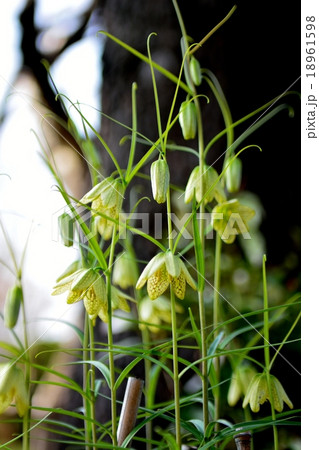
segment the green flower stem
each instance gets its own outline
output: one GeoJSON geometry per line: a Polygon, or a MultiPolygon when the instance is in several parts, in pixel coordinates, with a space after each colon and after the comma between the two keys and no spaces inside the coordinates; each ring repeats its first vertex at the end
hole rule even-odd
{"type": "Polygon", "coordinates": [[[175,295],[173,290],[171,286],[170,290],[171,306],[172,336],[173,352],[173,363],[174,385],[174,390],[175,412],[175,420],[176,442],[179,449],[181,448],[181,428],[180,419],[181,421],[180,412],[180,404],[179,381],[178,356],[178,347],[177,342],[178,338],[177,333],[176,312],[175,295]]]}
{"type": "MultiPolygon", "coordinates": [[[[159,102],[157,89],[156,82],[153,65],[150,63],[150,67],[153,86],[153,90],[155,103],[156,114],[157,122],[159,137],[161,145],[161,149],[165,155],[164,142],[161,121],[160,111],[160,107],[159,102]]],[[[156,33],[152,33],[148,36],[147,43],[147,49],[148,55],[150,62],[152,62],[150,47],[150,38],[154,35],[156,35],[156,33]]]]}
{"type": "MultiPolygon", "coordinates": [[[[87,313],[85,313],[84,326],[83,350],[83,360],[88,362],[89,358],[89,349],[88,351],[89,345],[89,317],[87,313]]],[[[91,422],[86,420],[84,421],[85,433],[85,441],[88,445],[91,439],[91,422]]],[[[83,391],[86,392],[87,390],[87,384],[89,369],[89,364],[85,363],[83,366],[83,391]]],[[[90,403],[86,395],[83,400],[84,413],[85,417],[89,417],[91,412],[90,403]]],[[[86,444],[86,450],[89,450],[89,446],[86,444]]]]}
{"type": "Polygon", "coordinates": [[[301,317],[301,313],[300,311],[297,317],[289,330],[285,337],[276,351],[270,363],[269,368],[269,372],[274,362],[276,357],[277,357],[286,341],[287,341],[290,335],[294,329],[301,317]]]}
{"type": "MultiPolygon", "coordinates": [[[[97,440],[96,434],[95,415],[95,366],[91,364],[90,369],[90,417],[92,420],[91,432],[92,438],[92,444],[96,444],[97,440]]],[[[89,336],[90,360],[91,361],[95,361],[94,338],[94,327],[91,319],[88,320],[89,336]]],[[[91,447],[95,450],[96,446],[91,447]]]]}
{"type": "MultiPolygon", "coordinates": [[[[218,334],[217,330],[220,320],[219,302],[220,280],[220,263],[221,255],[222,241],[218,233],[216,233],[215,259],[214,276],[214,287],[213,318],[213,327],[215,331],[214,338],[217,338],[218,334]]],[[[215,427],[215,431],[218,431],[219,428],[217,420],[219,419],[220,399],[219,383],[220,373],[220,360],[217,356],[214,360],[215,378],[217,387],[214,392],[215,402],[214,415],[214,419],[216,423],[215,427]]]]}
{"type": "MultiPolygon", "coordinates": [[[[198,298],[200,322],[201,340],[201,356],[203,359],[201,368],[202,376],[203,416],[204,430],[206,430],[209,421],[208,398],[208,381],[207,352],[206,320],[204,300],[204,295],[202,290],[198,290],[198,298]]],[[[198,98],[195,97],[194,101],[197,115],[198,137],[199,156],[200,178],[200,197],[203,198],[204,194],[204,173],[205,169],[204,166],[205,162],[204,155],[204,148],[203,129],[200,105],[198,98]]],[[[205,211],[205,206],[204,202],[201,202],[200,207],[200,215],[199,232],[201,245],[203,254],[205,254],[205,224],[203,219],[205,211]]],[[[205,265],[203,268],[203,273],[205,273],[205,265]]],[[[203,264],[205,264],[205,260],[203,257],[203,264]]]]}
{"type": "MultiPolygon", "coordinates": [[[[179,380],[178,357],[178,340],[177,327],[176,312],[175,295],[172,287],[170,287],[171,309],[172,335],[173,359],[174,396],[175,408],[175,421],[176,441],[178,448],[181,448],[181,434],[180,411],[180,403],[179,380]]],[[[168,239],[169,245],[169,249],[173,251],[172,225],[171,216],[171,206],[170,189],[168,189],[166,202],[167,206],[168,239]]]]}
{"type": "MultiPolygon", "coordinates": [[[[150,379],[151,367],[152,367],[150,359],[145,357],[144,362],[144,373],[145,373],[144,377],[145,399],[145,405],[147,410],[151,409],[153,405],[153,399],[148,395],[150,388],[150,379]]],[[[143,348],[146,354],[150,349],[150,335],[149,331],[147,327],[143,327],[142,332],[143,348]]],[[[151,450],[152,428],[152,424],[150,420],[146,424],[146,440],[147,438],[146,446],[147,450],[151,450]]],[[[148,414],[150,414],[146,413],[146,418],[148,414]]]]}
{"type": "MultiPolygon", "coordinates": [[[[269,336],[269,322],[268,299],[267,285],[266,274],[266,257],[264,254],[263,261],[263,286],[264,308],[264,314],[263,312],[264,320],[264,344],[265,342],[264,351],[265,367],[270,398],[271,411],[272,419],[276,421],[276,416],[271,386],[270,373],[270,354],[269,343],[270,345],[269,336]]],[[[273,425],[274,450],[279,450],[278,430],[276,425],[273,425]]]]}
{"type": "Polygon", "coordinates": [[[190,52],[190,54],[192,54],[196,52],[199,48],[201,48],[204,43],[221,27],[231,16],[235,11],[237,7],[235,4],[232,9],[230,11],[214,28],[197,44],[190,52]]]}
{"type": "Polygon", "coordinates": [[[111,287],[111,272],[114,258],[116,239],[117,231],[117,227],[114,225],[110,249],[109,262],[109,270],[107,273],[107,284],[108,320],[107,324],[108,336],[109,362],[110,379],[111,401],[111,413],[112,435],[112,442],[115,447],[117,444],[117,411],[116,404],[115,371],[113,345],[112,318],[112,301],[111,294],[112,296],[111,287]]]}
{"type": "Polygon", "coordinates": [[[137,117],[136,102],[136,98],[137,84],[134,82],[132,85],[132,135],[131,144],[128,162],[126,176],[131,172],[132,167],[134,159],[136,145],[137,129],[137,117]]]}
{"type": "MultiPolygon", "coordinates": [[[[202,382],[203,418],[204,430],[206,429],[209,421],[208,404],[208,386],[207,353],[206,321],[203,291],[199,290],[198,293],[198,297],[201,337],[201,348],[202,366],[201,364],[202,382]]],[[[204,168],[205,160],[204,149],[205,151],[203,128],[200,105],[198,97],[196,97],[196,90],[191,78],[192,77],[188,77],[191,84],[191,88],[194,98],[194,102],[196,110],[197,119],[198,137],[199,160],[200,172],[200,196],[203,197],[204,193],[204,168]]],[[[176,0],[173,0],[173,3],[182,33],[185,47],[185,52],[187,52],[188,44],[187,33],[181,13],[176,0]]],[[[204,220],[200,220],[199,234],[203,253],[205,253],[205,228],[204,220]]],[[[204,217],[205,209],[204,201],[200,205],[200,217],[204,217]]],[[[188,73],[189,67],[189,56],[191,52],[189,52],[186,57],[186,62],[185,73],[188,73]]],[[[205,269],[203,266],[203,271],[205,274],[205,269]]]]}
{"type": "MultiPolygon", "coordinates": [[[[22,450],[30,450],[30,420],[31,402],[30,389],[31,369],[30,360],[28,339],[27,326],[25,306],[24,298],[21,305],[22,309],[23,325],[24,338],[25,354],[25,380],[27,388],[29,408],[23,417],[23,433],[22,446],[22,450]]],[[[21,279],[18,280],[21,282],[21,279]]]]}

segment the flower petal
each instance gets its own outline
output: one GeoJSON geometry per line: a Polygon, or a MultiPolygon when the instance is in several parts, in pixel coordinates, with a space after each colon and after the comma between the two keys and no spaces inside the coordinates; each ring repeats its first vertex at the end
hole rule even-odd
{"type": "Polygon", "coordinates": [[[90,202],[97,198],[104,190],[111,186],[114,181],[112,177],[107,177],[99,183],[92,188],[88,193],[84,195],[80,201],[80,202],[85,204],[90,202]]]}
{"type": "Polygon", "coordinates": [[[165,255],[165,262],[166,268],[170,276],[175,277],[179,277],[179,276],[181,272],[181,262],[179,257],[175,255],[169,250],[165,255]]]}
{"type": "Polygon", "coordinates": [[[285,402],[292,410],[293,406],[293,405],[286,393],[282,385],[278,379],[275,376],[271,375],[272,394],[274,402],[274,407],[278,412],[282,412],[283,408],[283,403],[285,402]]]}
{"type": "Polygon", "coordinates": [[[171,280],[171,284],[174,292],[177,297],[182,300],[185,296],[186,286],[186,282],[185,277],[183,273],[182,273],[178,276],[180,277],[173,277],[171,280]]]}
{"type": "Polygon", "coordinates": [[[164,264],[165,260],[165,254],[161,252],[153,257],[146,266],[142,272],[138,280],[136,285],[136,289],[141,289],[144,285],[149,277],[160,268],[160,266],[164,264]]]}
{"type": "Polygon", "coordinates": [[[80,290],[82,291],[86,289],[93,284],[96,280],[98,276],[98,274],[92,269],[82,269],[77,275],[74,279],[74,280],[71,286],[71,290],[74,291],[80,290]]]}
{"type": "Polygon", "coordinates": [[[167,288],[169,285],[169,277],[165,266],[162,265],[159,269],[148,278],[147,287],[148,294],[151,300],[154,300],[164,293],[167,288]]]}
{"type": "Polygon", "coordinates": [[[197,286],[195,281],[194,280],[191,276],[186,266],[182,260],[180,260],[181,266],[181,270],[184,275],[185,278],[187,283],[195,290],[197,290],[197,286]]]}

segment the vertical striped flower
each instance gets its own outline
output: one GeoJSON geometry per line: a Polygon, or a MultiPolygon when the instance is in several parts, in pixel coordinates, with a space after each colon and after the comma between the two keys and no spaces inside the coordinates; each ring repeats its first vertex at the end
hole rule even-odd
{"type": "Polygon", "coordinates": [[[80,203],[86,204],[92,202],[92,214],[95,218],[98,231],[105,240],[107,240],[111,238],[112,233],[115,221],[118,219],[122,204],[124,191],[123,185],[118,180],[114,180],[112,177],[108,177],[94,187],[86,194],[81,198],[80,203]]]}
{"type": "Polygon", "coordinates": [[[18,281],[17,284],[10,289],[7,294],[4,307],[4,323],[6,327],[10,329],[14,328],[16,324],[19,317],[20,307],[23,300],[23,293],[21,284],[18,281]]]}
{"type": "Polygon", "coordinates": [[[160,253],[153,257],[147,265],[140,276],[135,288],[140,289],[147,283],[147,288],[148,294],[151,300],[154,300],[160,296],[165,292],[170,284],[176,296],[180,299],[184,299],[186,288],[186,282],[195,290],[197,289],[196,284],[182,260],[178,256],[174,255],[170,250],[165,253],[160,253]]]}
{"type": "Polygon", "coordinates": [[[179,121],[183,136],[185,140],[195,139],[197,130],[197,122],[196,109],[195,104],[191,101],[183,101],[180,107],[179,114],[179,121]]]}
{"type": "Polygon", "coordinates": [[[160,159],[152,163],[150,172],[151,176],[151,182],[153,198],[158,204],[165,203],[170,180],[170,176],[168,164],[167,164],[166,160],[160,159]]]}
{"type": "Polygon", "coordinates": [[[239,189],[241,184],[242,174],[242,164],[241,160],[237,157],[230,163],[230,159],[227,160],[225,164],[227,168],[225,174],[226,185],[228,192],[233,193],[237,192],[239,189]]]}

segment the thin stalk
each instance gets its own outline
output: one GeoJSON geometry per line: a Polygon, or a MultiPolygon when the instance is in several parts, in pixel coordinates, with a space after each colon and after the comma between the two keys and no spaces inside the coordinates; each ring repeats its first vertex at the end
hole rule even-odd
{"type": "MultiPolygon", "coordinates": [[[[219,324],[220,320],[219,296],[220,286],[220,261],[221,255],[222,241],[218,233],[216,233],[215,259],[214,276],[214,287],[213,318],[213,327],[215,331],[214,338],[217,338],[218,334],[217,328],[219,324]]],[[[216,383],[216,387],[214,392],[215,402],[214,415],[214,419],[216,423],[215,427],[215,431],[218,431],[219,427],[217,420],[219,419],[220,407],[220,392],[219,388],[220,370],[220,360],[217,356],[214,360],[215,377],[216,383]]]]}
{"type": "MultiPolygon", "coordinates": [[[[161,147],[162,152],[165,154],[164,143],[161,121],[160,111],[160,107],[159,102],[157,89],[156,82],[153,65],[151,64],[150,63],[151,77],[152,75],[153,90],[155,103],[157,122],[159,136],[161,147]]],[[[149,60],[152,61],[150,47],[150,40],[151,36],[156,35],[156,33],[152,33],[148,36],[147,43],[147,48],[149,60]]]]}
{"type": "MultiPolygon", "coordinates": [[[[92,438],[92,444],[96,444],[97,441],[95,420],[95,366],[91,364],[90,371],[90,417],[92,420],[91,432],[92,438]]],[[[94,328],[92,320],[88,319],[89,337],[90,358],[90,362],[95,360],[94,339],[94,328]]],[[[96,446],[91,447],[95,450],[96,446]]]]}
{"type": "MultiPolygon", "coordinates": [[[[201,351],[202,363],[201,367],[202,379],[203,418],[204,430],[206,429],[209,421],[208,398],[208,385],[207,354],[206,321],[203,290],[198,290],[198,300],[200,321],[201,343],[201,351]]],[[[187,77],[194,97],[194,103],[196,108],[198,137],[198,143],[200,175],[200,197],[202,198],[204,194],[204,182],[205,162],[204,149],[205,151],[203,128],[200,106],[198,98],[196,96],[196,89],[191,77],[187,77]]],[[[185,51],[187,54],[188,42],[186,28],[178,5],[176,0],[172,0],[176,13],[184,41],[185,51]]],[[[205,225],[204,220],[200,220],[199,233],[203,254],[205,254],[205,225]]],[[[191,51],[186,55],[185,68],[185,74],[187,74],[189,69],[189,55],[193,52],[191,51]]],[[[203,201],[200,205],[200,217],[202,218],[205,212],[205,205],[203,201]]],[[[203,266],[203,271],[205,274],[205,269],[203,266]]]]}
{"type": "MultiPolygon", "coordinates": [[[[207,352],[206,319],[203,290],[198,291],[198,299],[200,320],[201,340],[201,356],[203,360],[201,368],[202,373],[203,409],[203,416],[204,430],[206,430],[209,421],[208,398],[208,377],[207,358],[206,360],[207,352]]],[[[195,98],[194,100],[197,116],[199,157],[200,177],[200,198],[203,198],[204,194],[204,177],[205,169],[204,148],[203,129],[200,106],[198,98],[195,98]]],[[[203,254],[205,254],[205,223],[203,219],[205,211],[205,202],[201,202],[200,207],[200,217],[199,230],[200,238],[203,254]]],[[[203,264],[205,265],[205,260],[203,257],[203,264]]],[[[205,267],[203,269],[203,273],[205,273],[205,267]]]]}
{"type": "Polygon", "coordinates": [[[108,338],[109,360],[110,381],[111,399],[111,410],[112,442],[115,447],[117,444],[117,421],[116,423],[117,415],[116,401],[115,374],[114,356],[113,347],[112,318],[112,297],[111,273],[114,257],[116,238],[117,231],[117,227],[114,225],[110,249],[109,262],[109,270],[107,274],[107,291],[108,315],[107,330],[108,338]]]}
{"type": "MultiPolygon", "coordinates": [[[[265,367],[267,379],[268,389],[270,397],[271,412],[272,418],[275,422],[276,418],[272,393],[270,375],[270,366],[269,331],[269,322],[268,299],[267,285],[266,274],[266,257],[264,254],[263,263],[263,286],[264,308],[264,314],[263,312],[264,320],[264,343],[265,341],[264,351],[265,367]]],[[[276,425],[273,425],[274,450],[279,450],[278,430],[276,425]]]]}
{"type": "Polygon", "coordinates": [[[190,54],[191,54],[195,53],[198,49],[202,47],[202,46],[218,29],[229,19],[236,9],[237,7],[235,4],[233,7],[227,15],[201,40],[190,52],[190,54]]]}
{"type": "MultiPolygon", "coordinates": [[[[144,377],[145,399],[145,406],[147,410],[150,410],[152,407],[153,400],[148,394],[150,387],[151,362],[148,358],[144,358],[144,377]]],[[[149,331],[147,327],[143,327],[142,332],[142,337],[144,352],[148,352],[150,348],[150,335],[149,331]]],[[[147,438],[146,446],[147,450],[151,450],[152,446],[151,444],[152,434],[152,424],[150,420],[146,424],[146,440],[147,438]]],[[[147,417],[150,413],[146,413],[145,416],[147,417]]]]}
{"type": "Polygon", "coordinates": [[[269,368],[269,372],[274,362],[276,357],[277,357],[286,341],[287,341],[290,335],[294,329],[300,319],[301,315],[301,313],[300,311],[297,317],[291,327],[280,345],[276,351],[270,363],[269,368]]]}
{"type": "Polygon", "coordinates": [[[171,286],[170,290],[171,306],[172,333],[173,355],[173,363],[174,385],[174,391],[175,413],[175,420],[176,442],[179,449],[181,448],[181,430],[180,419],[181,421],[180,412],[180,404],[179,381],[178,356],[178,347],[177,342],[178,338],[177,334],[176,311],[175,295],[173,290],[171,286]]]}
{"type": "MultiPolygon", "coordinates": [[[[85,313],[84,327],[83,350],[83,360],[88,362],[89,358],[88,344],[89,342],[89,318],[87,313],[85,313]]],[[[87,390],[87,383],[89,367],[89,364],[85,363],[83,366],[83,391],[86,392],[87,390]]],[[[91,424],[88,420],[84,422],[85,434],[85,443],[89,443],[91,439],[91,424]]],[[[83,400],[84,404],[83,405],[85,414],[85,418],[90,416],[90,403],[86,396],[83,400]]],[[[86,444],[86,450],[89,450],[89,446],[86,444]]]]}
{"type": "MultiPolygon", "coordinates": [[[[181,430],[180,403],[179,380],[178,357],[178,336],[177,329],[176,310],[175,295],[171,285],[170,287],[171,309],[172,335],[173,359],[173,373],[174,389],[175,419],[175,423],[176,441],[178,448],[181,448],[181,430]]],[[[171,208],[170,189],[168,189],[167,196],[167,212],[168,234],[169,249],[173,252],[172,224],[171,219],[171,208]]]]}
{"type": "Polygon", "coordinates": [[[132,87],[132,135],[131,144],[128,163],[126,176],[128,176],[131,172],[134,160],[135,150],[136,146],[137,128],[137,121],[136,100],[136,96],[137,84],[133,82],[132,87]]]}
{"type": "Polygon", "coordinates": [[[23,417],[23,433],[22,446],[22,450],[30,450],[30,418],[31,404],[30,387],[31,371],[30,360],[28,339],[27,326],[26,316],[25,305],[24,299],[22,299],[22,310],[23,322],[24,342],[26,359],[25,368],[25,380],[27,388],[28,396],[28,401],[29,407],[27,411],[23,417]]]}

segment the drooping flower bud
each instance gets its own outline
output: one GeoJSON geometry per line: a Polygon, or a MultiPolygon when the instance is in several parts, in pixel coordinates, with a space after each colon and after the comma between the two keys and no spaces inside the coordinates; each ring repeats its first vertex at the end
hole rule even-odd
{"type": "Polygon", "coordinates": [[[184,139],[187,140],[194,139],[196,135],[197,129],[197,125],[196,108],[194,103],[189,101],[184,101],[180,107],[179,121],[182,131],[184,139]]]}
{"type": "Polygon", "coordinates": [[[191,56],[190,61],[190,73],[193,83],[197,86],[199,86],[200,85],[202,80],[202,76],[200,64],[198,60],[193,56],[191,56]]]}
{"type": "Polygon", "coordinates": [[[20,306],[23,300],[23,293],[21,285],[18,283],[8,291],[5,302],[4,309],[4,323],[6,327],[10,329],[14,328],[17,322],[19,315],[20,310],[20,306]]]}
{"type": "Polygon", "coordinates": [[[73,245],[74,233],[74,228],[73,230],[74,223],[74,219],[67,213],[62,213],[64,214],[60,215],[58,219],[60,234],[63,243],[66,247],[70,247],[73,245]]]}
{"type": "Polygon", "coordinates": [[[160,204],[166,202],[167,191],[169,187],[170,176],[168,164],[167,164],[166,160],[159,159],[152,163],[150,172],[151,174],[151,182],[153,197],[156,202],[160,204]]]}
{"type": "MultiPolygon", "coordinates": [[[[227,189],[230,193],[234,193],[238,191],[240,187],[241,183],[242,173],[242,163],[240,159],[239,158],[235,158],[228,167],[225,173],[226,185],[227,189]]],[[[229,160],[226,161],[226,167],[229,163],[229,160]]]]}

